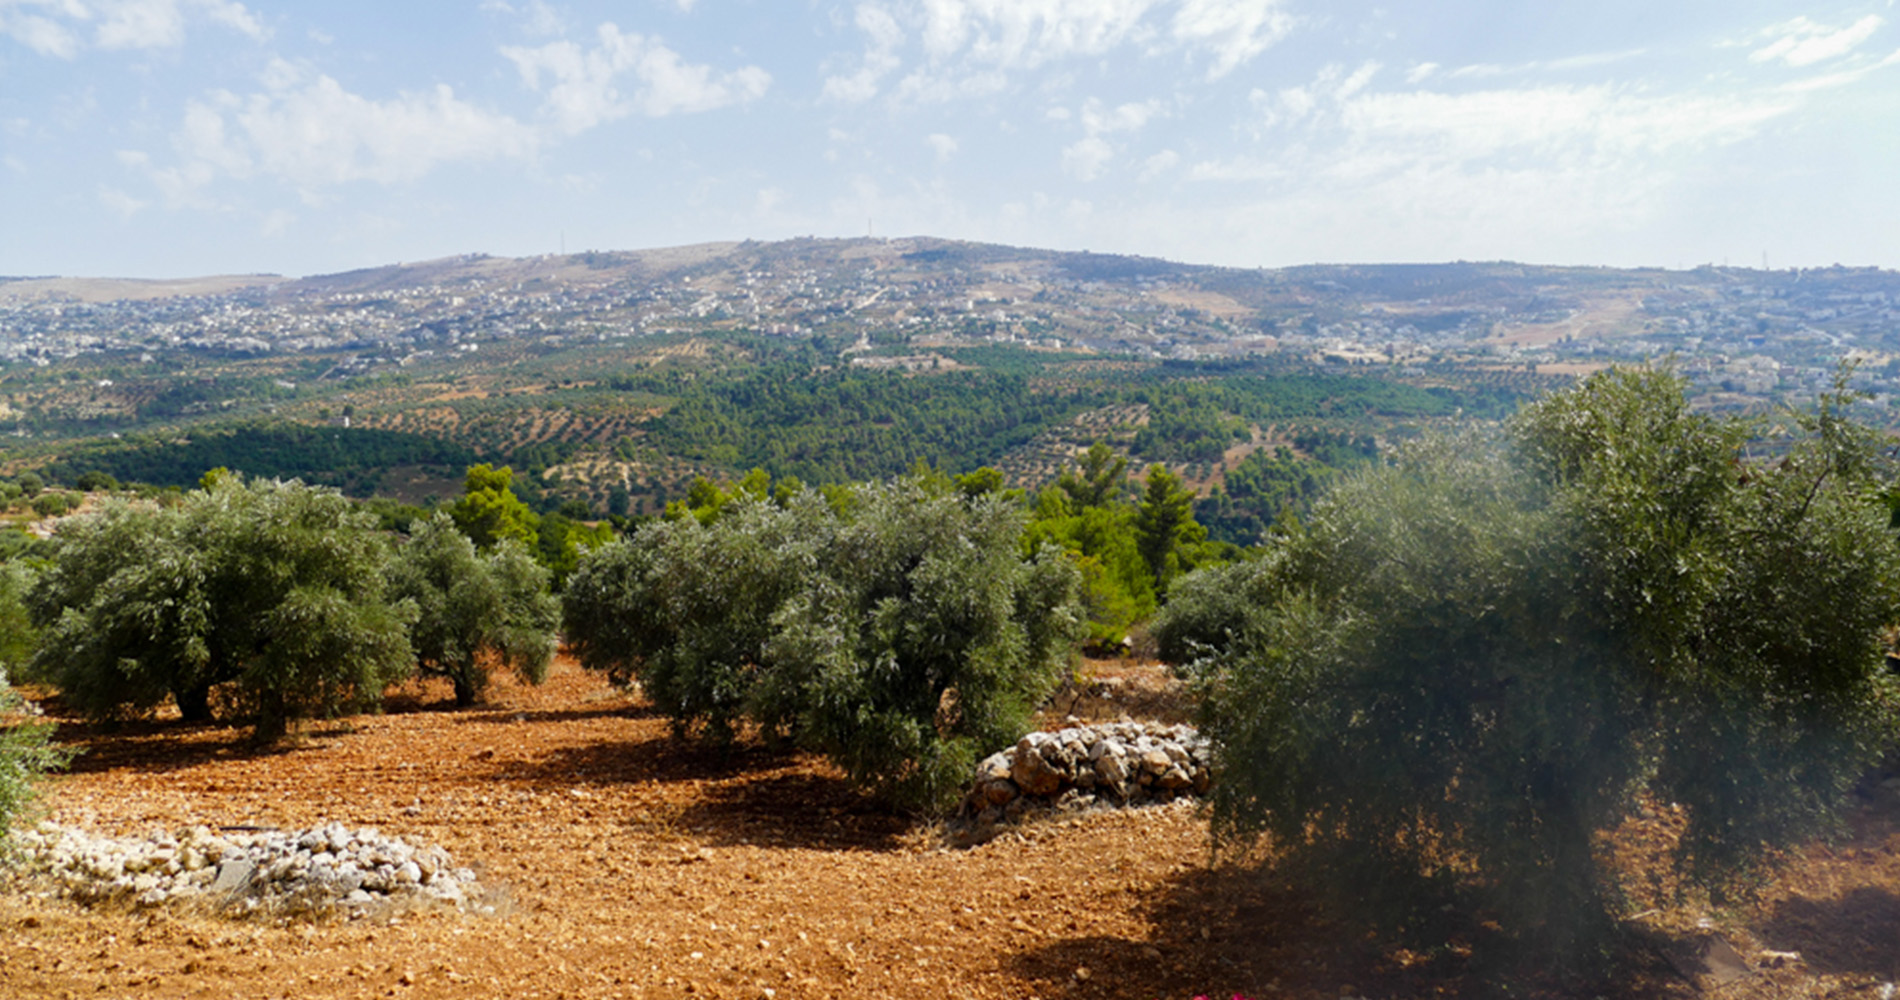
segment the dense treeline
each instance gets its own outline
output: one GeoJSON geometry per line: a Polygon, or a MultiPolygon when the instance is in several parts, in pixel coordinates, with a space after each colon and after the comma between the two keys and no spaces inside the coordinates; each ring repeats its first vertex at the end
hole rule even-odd
{"type": "Polygon", "coordinates": [[[1238,375],[1215,379],[1167,377],[1173,369],[1161,368],[1152,377],[1159,380],[1133,389],[1129,398],[1169,412],[1205,407],[1252,423],[1264,423],[1285,419],[1384,417],[1393,418],[1450,417],[1461,405],[1462,394],[1441,390],[1430,390],[1384,378],[1313,374],[1295,375],[1238,375]]]}
{"type": "Polygon", "coordinates": [[[649,424],[648,442],[666,452],[731,468],[757,467],[810,482],[842,482],[901,475],[920,460],[954,473],[980,467],[1101,399],[1099,392],[1037,388],[1025,377],[984,372],[954,372],[922,378],[875,372],[835,371],[812,374],[773,365],[746,376],[688,391],[673,408],[649,424]]]}
{"type": "Polygon", "coordinates": [[[391,467],[421,465],[460,469],[472,463],[476,457],[469,449],[426,436],[382,430],[273,423],[194,431],[183,441],[130,441],[79,451],[46,466],[42,474],[53,481],[74,483],[87,473],[104,473],[119,481],[183,487],[197,484],[207,470],[224,467],[262,478],[300,479],[308,483],[334,486],[359,496],[374,489],[382,473],[391,467]]]}
{"type": "Polygon", "coordinates": [[[1218,462],[1227,448],[1248,438],[1251,426],[1292,419],[1375,423],[1397,419],[1442,418],[1515,404],[1496,393],[1479,397],[1451,390],[1425,389],[1384,378],[1306,374],[1224,374],[1209,366],[1161,366],[1131,379],[1115,376],[1031,377],[1029,364],[1014,372],[960,371],[919,376],[879,372],[805,370],[800,361],[769,365],[737,377],[696,379],[675,371],[619,380],[630,390],[673,392],[678,402],[647,425],[646,444],[670,454],[732,469],[759,468],[811,482],[842,482],[900,474],[920,460],[953,474],[996,462],[1007,452],[1086,408],[1120,402],[1147,404],[1149,421],[1136,435],[1132,453],[1150,460],[1179,464],[1218,462]]]}
{"type": "Polygon", "coordinates": [[[1299,512],[1318,498],[1340,472],[1374,460],[1380,451],[1376,440],[1369,436],[1308,428],[1293,435],[1293,447],[1282,446],[1254,451],[1226,474],[1224,483],[1195,505],[1195,516],[1215,540],[1244,546],[1257,544],[1277,518],[1288,511],[1299,512]]]}

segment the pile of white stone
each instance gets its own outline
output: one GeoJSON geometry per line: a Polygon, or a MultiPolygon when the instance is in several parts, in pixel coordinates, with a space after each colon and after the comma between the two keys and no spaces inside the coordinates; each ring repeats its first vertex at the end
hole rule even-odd
{"type": "Polygon", "coordinates": [[[449,854],[438,846],[417,847],[367,828],[352,831],[338,822],[304,831],[214,830],[203,826],[138,838],[99,837],[76,828],[47,823],[15,834],[12,843],[25,869],[48,880],[53,891],[86,903],[121,902],[140,907],[192,904],[222,909],[237,916],[367,916],[396,906],[447,905],[493,913],[473,870],[454,867],[449,854]]]}
{"type": "Polygon", "coordinates": [[[1206,793],[1213,780],[1211,744],[1194,729],[1184,725],[1122,722],[1068,727],[1054,732],[1035,732],[1023,737],[1013,748],[991,755],[978,766],[976,778],[960,810],[960,819],[980,830],[1011,819],[1040,804],[1069,806],[1126,805],[1171,801],[1178,797],[1206,793]]]}

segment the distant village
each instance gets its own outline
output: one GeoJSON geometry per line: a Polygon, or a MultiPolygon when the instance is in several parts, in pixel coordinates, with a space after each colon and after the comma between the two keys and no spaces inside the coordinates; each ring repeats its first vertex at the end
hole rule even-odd
{"type": "Polygon", "coordinates": [[[512,260],[479,256],[296,280],[264,278],[218,293],[118,298],[64,293],[45,279],[0,279],[0,364],[42,366],[91,354],[151,358],[181,351],[222,358],[297,353],[330,359],[319,378],[347,379],[506,341],[570,342],[728,331],[775,337],[835,338],[853,365],[913,370],[945,367],[944,348],[998,343],[1111,356],[1203,360],[1278,354],[1339,366],[1386,366],[1416,376],[1446,365],[1514,366],[1542,372],[1582,371],[1601,364],[1669,357],[1706,395],[1799,403],[1828,386],[1844,360],[1856,364],[1853,382],[1885,407],[1900,399],[1900,273],[1870,269],[1631,271],[1490,264],[1234,270],[1117,257],[1021,251],[934,241],[808,241],[737,245],[665,268],[635,254],[589,254],[512,260]]]}

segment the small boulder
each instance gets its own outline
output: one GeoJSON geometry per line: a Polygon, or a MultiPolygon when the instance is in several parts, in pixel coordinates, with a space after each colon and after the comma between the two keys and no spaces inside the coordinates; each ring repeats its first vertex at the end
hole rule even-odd
{"type": "Polygon", "coordinates": [[[249,886],[257,871],[257,865],[247,857],[227,859],[219,864],[216,876],[208,891],[215,894],[234,895],[243,891],[249,886]]]}
{"type": "Polygon", "coordinates": [[[1053,795],[1060,791],[1063,777],[1062,772],[1045,760],[1034,745],[1026,740],[1018,745],[1012,770],[1013,781],[1025,795],[1045,797],[1053,795]]]}

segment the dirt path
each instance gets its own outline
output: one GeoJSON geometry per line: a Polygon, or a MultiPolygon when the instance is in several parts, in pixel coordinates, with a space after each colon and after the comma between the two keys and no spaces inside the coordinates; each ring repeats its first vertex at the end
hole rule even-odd
{"type": "MultiPolygon", "coordinates": [[[[267,926],[165,912],[93,910],[12,893],[0,897],[0,995],[11,997],[659,997],[1128,998],[1473,995],[1454,957],[1429,960],[1354,940],[1322,922],[1302,899],[1241,869],[1211,862],[1205,820],[1187,805],[1049,820],[971,850],[944,850],[932,830],[878,810],[817,758],[745,748],[725,757],[671,738],[664,720],[562,660],[541,689],[502,683],[483,709],[449,711],[447,691],[419,685],[392,700],[389,713],[314,729],[288,750],[252,753],[234,730],[157,722],[106,735],[79,733],[88,751],[50,795],[51,819],[116,834],[192,825],[304,827],[331,820],[444,846],[512,900],[492,919],[433,910],[388,920],[267,926]]],[[[1858,891],[1859,913],[1834,914],[1825,892],[1806,910],[1780,909],[1790,939],[1872,922],[1869,949],[1900,942],[1900,907],[1893,893],[1897,837],[1875,832],[1861,855],[1818,871],[1843,899],[1858,891]]],[[[1875,960],[1849,948],[1836,969],[1793,968],[1729,989],[1727,997],[1875,986],[1875,960]]],[[[1690,996],[1688,984],[1658,972],[1638,992],[1690,996]]]]}

